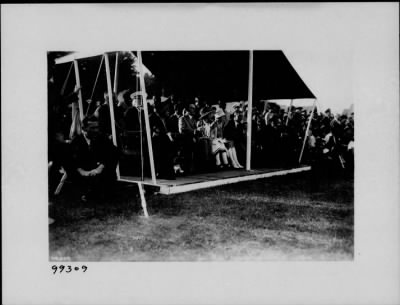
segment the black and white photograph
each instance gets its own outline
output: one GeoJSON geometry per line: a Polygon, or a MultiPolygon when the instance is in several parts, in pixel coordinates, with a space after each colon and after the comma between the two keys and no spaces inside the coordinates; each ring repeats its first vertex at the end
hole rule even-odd
{"type": "Polygon", "coordinates": [[[252,50],[247,51],[119,51],[100,54],[82,54],[78,52],[49,52],[49,110],[49,202],[50,260],[60,261],[213,260],[247,260],[290,259],[349,260],[353,259],[354,167],[354,106],[351,95],[346,99],[348,106],[337,113],[316,103],[318,99],[308,87],[281,50],[252,50]]]}
{"type": "Polygon", "coordinates": [[[400,285],[399,128],[399,3],[186,3],[8,4],[1,6],[2,136],[2,239],[4,304],[370,304],[399,304],[400,285]]]}

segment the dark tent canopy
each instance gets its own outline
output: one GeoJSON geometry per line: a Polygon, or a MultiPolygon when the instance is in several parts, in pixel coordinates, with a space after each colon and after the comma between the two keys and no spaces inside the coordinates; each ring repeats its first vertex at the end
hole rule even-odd
{"type": "Polygon", "coordinates": [[[244,51],[158,51],[156,52],[143,52],[143,62],[150,70],[155,75],[154,82],[149,82],[147,88],[149,95],[159,95],[163,89],[166,95],[173,94],[184,100],[191,100],[196,96],[211,102],[215,102],[220,99],[227,101],[234,100],[247,100],[248,74],[248,52],[244,51]]]}
{"type": "MultiPolygon", "coordinates": [[[[153,52],[143,52],[143,62],[155,76],[152,80],[146,81],[149,95],[160,95],[163,89],[165,95],[173,94],[186,101],[198,96],[211,102],[215,102],[221,99],[227,101],[247,100],[248,88],[249,51],[157,51],[153,52]]],[[[253,66],[253,101],[272,99],[285,99],[314,98],[313,93],[308,88],[284,55],[282,51],[254,51],[253,66]]]]}
{"type": "Polygon", "coordinates": [[[254,51],[253,66],[253,98],[255,101],[265,99],[290,99],[315,98],[314,94],[309,89],[297,73],[282,51],[277,51],[254,51]]]}

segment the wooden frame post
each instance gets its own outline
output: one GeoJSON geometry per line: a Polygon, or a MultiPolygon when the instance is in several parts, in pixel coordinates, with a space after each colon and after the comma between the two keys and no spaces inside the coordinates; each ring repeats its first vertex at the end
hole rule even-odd
{"type": "Polygon", "coordinates": [[[76,80],[76,84],[79,89],[78,94],[78,98],[79,112],[81,121],[83,121],[84,117],[83,109],[83,105],[81,87],[80,79],[78,62],[75,58],[73,61],[74,65],[75,75],[76,80]]]}
{"type": "Polygon", "coordinates": [[[138,58],[140,77],[140,90],[142,94],[143,106],[144,110],[145,122],[145,126],[147,138],[148,147],[150,163],[151,175],[153,184],[156,184],[156,176],[155,172],[154,159],[152,143],[150,128],[148,108],[147,101],[147,97],[144,78],[144,71],[142,62],[141,51],[138,51],[137,54],[138,54],[138,58]]]}
{"type": "Polygon", "coordinates": [[[114,78],[113,91],[116,95],[117,94],[118,84],[118,64],[119,52],[116,52],[115,67],[114,74],[114,78]]]}
{"type": "Polygon", "coordinates": [[[251,148],[252,126],[252,108],[253,102],[252,104],[253,96],[253,50],[249,50],[249,71],[248,92],[248,97],[247,118],[247,126],[246,159],[246,170],[250,171],[251,167],[251,148]]]}
{"type": "MultiPolygon", "coordinates": [[[[117,145],[117,141],[115,124],[114,107],[113,98],[113,94],[111,84],[111,75],[110,71],[109,58],[107,53],[105,53],[104,56],[106,71],[107,84],[108,94],[108,102],[110,110],[111,126],[112,135],[113,143],[116,147],[117,145]]],[[[119,168],[117,166],[117,174],[118,180],[120,177],[119,168]]]]}
{"type": "Polygon", "coordinates": [[[147,219],[149,216],[147,209],[147,204],[144,193],[144,188],[142,183],[138,182],[137,184],[139,189],[140,199],[141,197],[141,203],[144,214],[144,215],[147,219]]]}
{"type": "Polygon", "coordinates": [[[301,151],[299,158],[299,165],[301,162],[304,150],[308,135],[308,132],[310,128],[314,113],[314,111],[316,104],[316,100],[315,98],[313,105],[309,120],[307,126],[305,134],[301,151]]]}

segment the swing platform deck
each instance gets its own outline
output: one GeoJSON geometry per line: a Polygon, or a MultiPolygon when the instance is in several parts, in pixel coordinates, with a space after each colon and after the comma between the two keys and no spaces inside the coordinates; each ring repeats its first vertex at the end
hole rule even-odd
{"type": "Polygon", "coordinates": [[[244,169],[220,171],[216,172],[191,175],[179,177],[175,180],[157,179],[155,185],[150,178],[146,177],[141,181],[140,177],[126,176],[121,176],[119,180],[120,181],[132,183],[140,183],[154,187],[158,193],[167,195],[181,193],[201,189],[236,183],[240,182],[249,181],[276,176],[280,176],[295,173],[303,172],[311,170],[311,166],[303,165],[292,168],[275,168],[255,169],[248,171],[244,169]]]}

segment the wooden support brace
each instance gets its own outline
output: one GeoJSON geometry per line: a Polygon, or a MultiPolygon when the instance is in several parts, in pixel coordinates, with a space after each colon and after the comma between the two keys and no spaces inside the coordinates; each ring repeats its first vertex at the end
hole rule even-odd
{"type": "Polygon", "coordinates": [[[141,201],[141,203],[144,214],[144,215],[147,219],[149,216],[147,209],[147,205],[146,200],[144,195],[144,191],[143,184],[141,183],[137,183],[139,190],[141,201]]]}
{"type": "Polygon", "coordinates": [[[154,156],[153,151],[150,125],[147,101],[147,97],[144,78],[144,71],[142,62],[141,51],[138,51],[138,57],[140,76],[140,89],[142,93],[143,106],[144,110],[145,126],[147,138],[150,165],[151,175],[153,184],[156,184],[156,177],[154,161],[154,156]]]}
{"type": "Polygon", "coordinates": [[[305,134],[301,151],[298,162],[301,163],[302,158],[308,135],[308,132],[310,128],[314,112],[314,111],[316,104],[316,100],[315,98],[313,105],[310,116],[307,127],[305,133],[305,134]]]}

